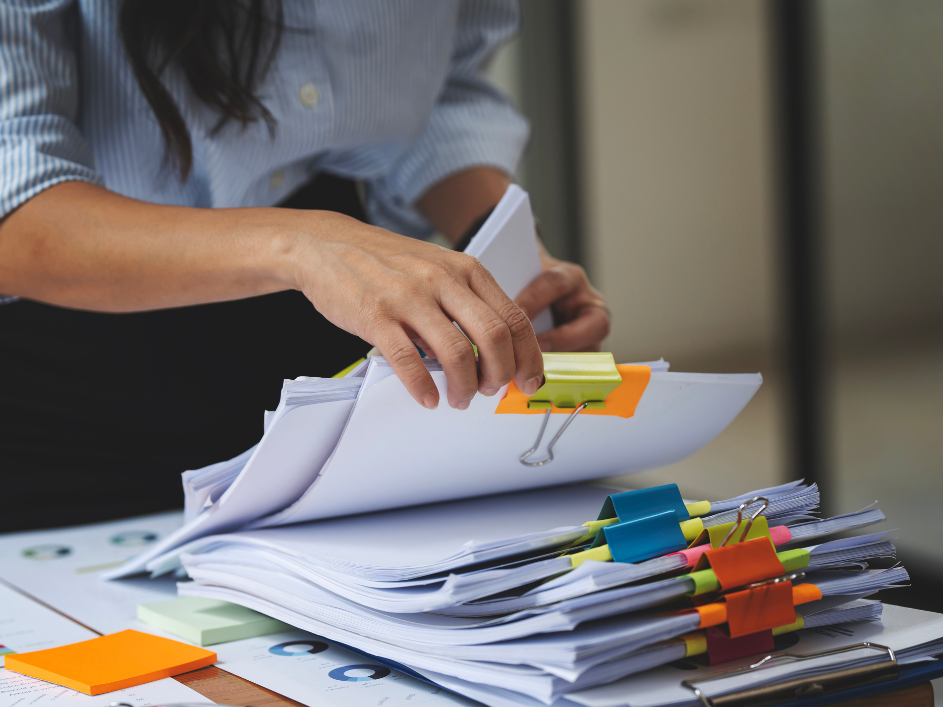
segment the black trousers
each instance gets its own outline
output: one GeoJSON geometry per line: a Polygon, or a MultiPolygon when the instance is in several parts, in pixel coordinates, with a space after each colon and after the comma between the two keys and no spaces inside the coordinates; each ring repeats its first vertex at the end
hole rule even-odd
{"type": "MultiPolygon", "coordinates": [[[[92,313],[25,301],[0,306],[0,532],[95,522],[182,507],[181,472],[233,457],[256,443],[262,435],[263,411],[277,406],[282,379],[304,375],[329,377],[362,356],[370,345],[330,324],[299,292],[291,291],[237,301],[131,314],[92,313]]],[[[365,220],[353,182],[322,174],[283,203],[283,207],[332,210],[365,220]]]]}

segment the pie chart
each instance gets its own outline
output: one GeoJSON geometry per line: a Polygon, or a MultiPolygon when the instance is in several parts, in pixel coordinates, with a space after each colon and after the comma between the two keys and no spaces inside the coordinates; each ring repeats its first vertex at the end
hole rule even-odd
{"type": "Polygon", "coordinates": [[[24,549],[21,554],[27,558],[38,560],[45,560],[56,559],[64,557],[71,553],[71,548],[66,546],[53,544],[43,544],[24,549]]]}
{"type": "Polygon", "coordinates": [[[272,646],[268,649],[271,654],[281,656],[296,656],[306,654],[316,654],[326,650],[329,646],[324,642],[313,640],[297,640],[282,643],[272,646]]]}
{"type": "Polygon", "coordinates": [[[153,542],[159,538],[157,533],[150,531],[126,531],[116,535],[111,538],[111,542],[116,545],[123,546],[142,546],[153,542]]]}
{"type": "Polygon", "coordinates": [[[387,667],[373,664],[356,664],[335,668],[328,673],[329,677],[335,680],[353,682],[361,682],[381,679],[391,674],[392,671],[387,667]]]}

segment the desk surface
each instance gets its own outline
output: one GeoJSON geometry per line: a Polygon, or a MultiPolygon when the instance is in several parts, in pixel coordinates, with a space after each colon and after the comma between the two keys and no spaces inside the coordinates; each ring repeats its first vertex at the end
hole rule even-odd
{"type": "MultiPolygon", "coordinates": [[[[304,705],[215,667],[209,667],[178,676],[175,679],[212,701],[237,707],[305,707],[304,705]]],[[[926,682],[920,684],[881,694],[840,703],[837,707],[933,707],[934,702],[932,683],[926,682]]]]}

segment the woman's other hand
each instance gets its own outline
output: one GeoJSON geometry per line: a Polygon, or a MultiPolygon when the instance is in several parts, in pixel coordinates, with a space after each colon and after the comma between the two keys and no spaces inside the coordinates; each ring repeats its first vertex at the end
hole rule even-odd
{"type": "Polygon", "coordinates": [[[583,268],[576,264],[552,258],[541,246],[541,259],[544,270],[517,297],[517,303],[531,319],[546,307],[551,307],[556,328],[538,335],[537,339],[542,351],[574,352],[587,351],[599,351],[602,343],[610,331],[610,313],[602,294],[590,284],[583,268]]]}
{"type": "MultiPolygon", "coordinates": [[[[556,327],[536,338],[544,351],[598,351],[610,328],[610,315],[602,294],[590,285],[581,266],[552,258],[541,245],[541,259],[544,271],[517,297],[517,303],[531,319],[549,305],[552,309],[556,327]]],[[[448,240],[456,244],[476,220],[499,203],[511,181],[509,177],[496,169],[485,167],[475,167],[451,175],[432,187],[418,202],[419,209],[448,240]]]]}

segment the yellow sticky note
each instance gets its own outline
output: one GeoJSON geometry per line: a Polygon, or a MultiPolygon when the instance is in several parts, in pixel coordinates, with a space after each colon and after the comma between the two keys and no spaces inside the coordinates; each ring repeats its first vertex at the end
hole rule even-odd
{"type": "Polygon", "coordinates": [[[6,669],[92,695],[105,693],[184,673],[211,665],[218,660],[214,652],[176,641],[132,630],[124,631],[56,648],[5,656],[6,669]]]}

